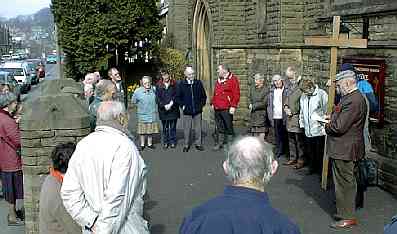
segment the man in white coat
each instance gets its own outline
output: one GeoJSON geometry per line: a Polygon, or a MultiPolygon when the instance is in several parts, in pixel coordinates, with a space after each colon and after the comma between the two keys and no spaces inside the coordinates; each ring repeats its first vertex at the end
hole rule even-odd
{"type": "Polygon", "coordinates": [[[147,223],[143,218],[143,199],[146,189],[146,166],[135,145],[128,136],[127,124],[128,116],[121,102],[115,102],[109,101],[101,104],[97,112],[97,123],[95,131],[83,139],[78,143],[64,178],[61,190],[61,195],[65,208],[75,221],[83,227],[83,233],[108,234],[144,234],[149,233],[147,223]]]}

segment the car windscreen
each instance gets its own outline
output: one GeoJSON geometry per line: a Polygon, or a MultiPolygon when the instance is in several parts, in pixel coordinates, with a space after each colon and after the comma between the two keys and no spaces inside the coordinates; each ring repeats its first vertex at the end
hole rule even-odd
{"type": "Polygon", "coordinates": [[[36,64],[32,63],[28,63],[28,66],[31,71],[34,71],[36,68],[37,67],[36,64]]]}
{"type": "Polygon", "coordinates": [[[8,72],[12,74],[14,75],[12,76],[24,76],[24,73],[22,68],[1,68],[0,71],[3,71],[8,72]]]}

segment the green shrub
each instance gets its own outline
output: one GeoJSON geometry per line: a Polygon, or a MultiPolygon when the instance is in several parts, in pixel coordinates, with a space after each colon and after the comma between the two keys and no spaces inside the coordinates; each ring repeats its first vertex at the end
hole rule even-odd
{"type": "Polygon", "coordinates": [[[187,66],[186,60],[182,52],[176,49],[168,48],[163,48],[161,49],[160,50],[160,56],[161,66],[168,71],[171,76],[172,77],[177,80],[180,80],[184,78],[184,71],[186,64],[187,66]]]}

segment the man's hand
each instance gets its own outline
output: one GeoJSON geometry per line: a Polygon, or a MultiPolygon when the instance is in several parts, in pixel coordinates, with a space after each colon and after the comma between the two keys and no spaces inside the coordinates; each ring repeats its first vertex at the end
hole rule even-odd
{"type": "Polygon", "coordinates": [[[251,104],[250,103],[248,107],[250,111],[251,113],[253,109],[253,105],[251,104]]]}
{"type": "Polygon", "coordinates": [[[288,116],[292,116],[292,112],[291,111],[288,107],[285,107],[284,110],[287,115],[288,116]]]}
{"type": "Polygon", "coordinates": [[[164,106],[167,111],[170,110],[173,104],[173,102],[171,99],[170,103],[169,103],[164,106]]]}
{"type": "Polygon", "coordinates": [[[234,107],[230,107],[229,109],[229,113],[232,115],[234,115],[234,114],[236,110],[236,108],[234,107]]]}

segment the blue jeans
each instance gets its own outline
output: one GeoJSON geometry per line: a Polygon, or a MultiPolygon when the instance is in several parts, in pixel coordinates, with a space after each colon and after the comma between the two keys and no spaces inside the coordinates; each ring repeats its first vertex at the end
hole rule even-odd
{"type": "Polygon", "coordinates": [[[173,120],[162,120],[163,138],[163,143],[166,144],[176,144],[176,129],[177,119],[173,120]]]}

